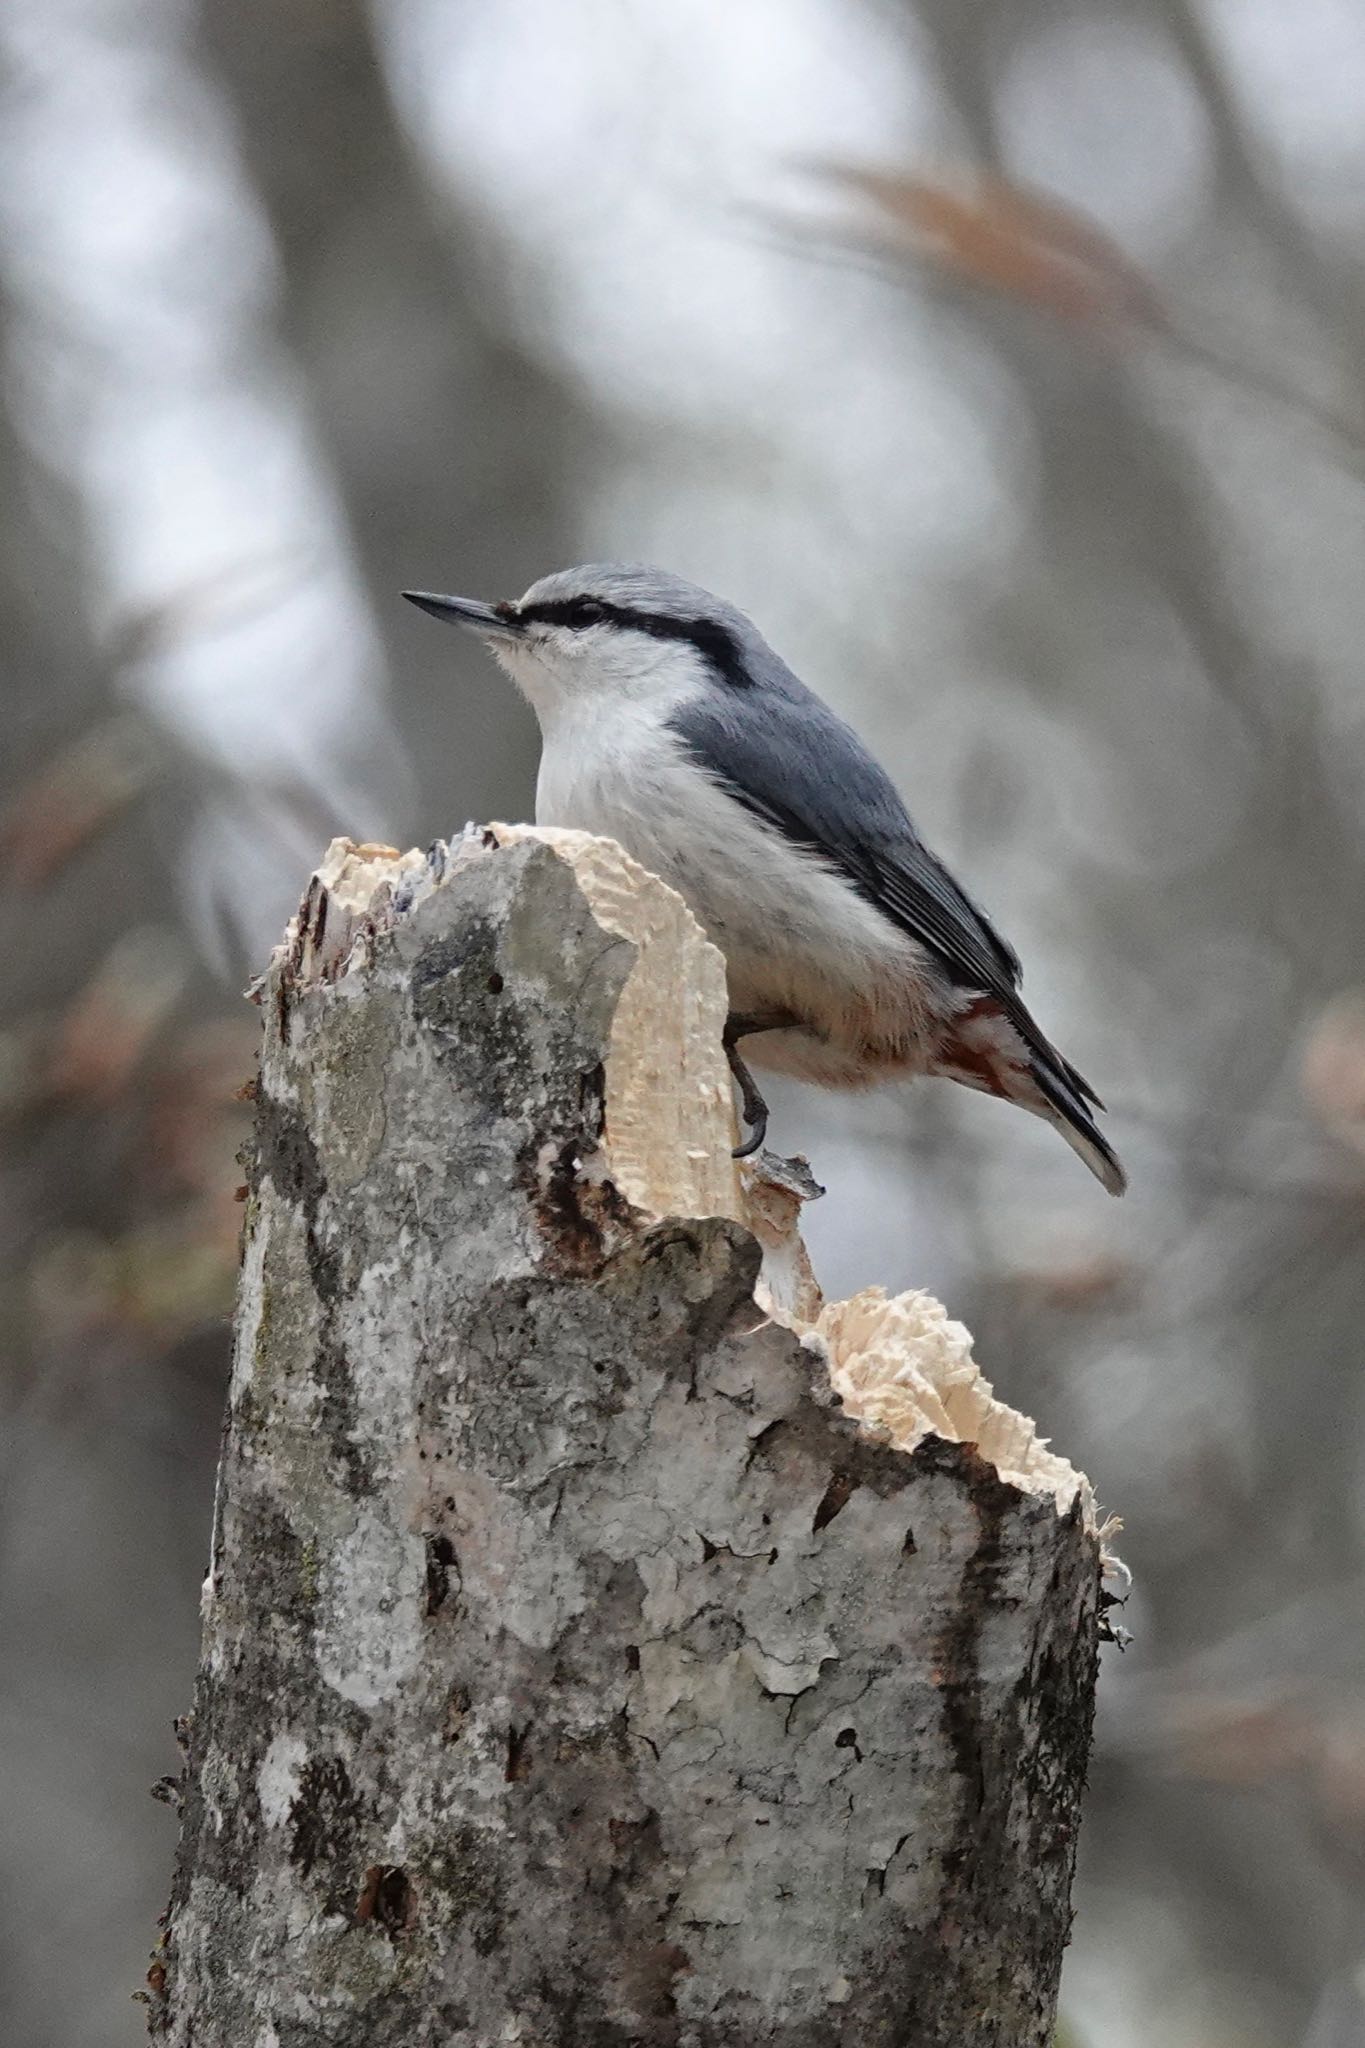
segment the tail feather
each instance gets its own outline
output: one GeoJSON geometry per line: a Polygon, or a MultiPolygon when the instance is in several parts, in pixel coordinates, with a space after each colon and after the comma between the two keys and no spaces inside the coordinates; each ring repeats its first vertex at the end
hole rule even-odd
{"type": "Polygon", "coordinates": [[[1035,1076],[1043,1087],[1040,1073],[1045,1070],[1050,1079],[1062,1083],[1079,1101],[1103,1112],[1105,1104],[1075,1066],[1065,1059],[1040,1030],[1031,1014],[1017,995],[1010,1007],[1003,1013],[1015,1027],[1032,1057],[1031,1063],[1038,1071],[1035,1076]]]}
{"type": "Polygon", "coordinates": [[[1072,1080],[1073,1070],[1058,1058],[1055,1065],[1035,1054],[1029,1064],[1029,1074],[1044,1101],[1037,1110],[1054,1126],[1110,1194],[1120,1196],[1127,1190],[1127,1175],[1115,1152],[1101,1133],[1086,1106],[1086,1099],[1099,1103],[1087,1088],[1085,1100],[1072,1080]]]}
{"type": "Polygon", "coordinates": [[[1052,1124],[1110,1194],[1121,1195],[1128,1185],[1124,1169],[1094,1120],[1091,1110],[1104,1106],[1077,1070],[1054,1049],[1020,1002],[1006,1011],[992,998],[978,996],[964,1009],[941,1044],[933,1069],[968,1086],[1011,1100],[1052,1124]]]}

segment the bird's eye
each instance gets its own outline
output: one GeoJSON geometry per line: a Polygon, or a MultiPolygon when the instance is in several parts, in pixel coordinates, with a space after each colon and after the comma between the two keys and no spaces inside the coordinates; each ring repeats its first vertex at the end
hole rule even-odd
{"type": "Polygon", "coordinates": [[[567,621],[572,627],[587,626],[600,622],[605,616],[604,606],[596,600],[586,598],[575,601],[572,606],[567,621]]]}

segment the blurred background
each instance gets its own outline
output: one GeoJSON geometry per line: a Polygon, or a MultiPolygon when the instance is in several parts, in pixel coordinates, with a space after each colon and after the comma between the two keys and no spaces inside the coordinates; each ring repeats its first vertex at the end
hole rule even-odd
{"type": "Polygon", "coordinates": [[[670,0],[6,0],[0,11],[0,940],[8,966],[0,993],[0,2036],[15,2048],[93,2048],[140,2038],[137,1987],[169,1884],[175,1821],[146,1791],[176,1760],[169,1723],[190,1701],[240,1211],[233,1201],[257,1019],[240,998],[333,831],[410,843],[532,809],[534,724],[480,652],[398,602],[403,585],[511,596],[546,569],[603,556],[659,561],[735,598],[882,754],[927,832],[1022,950],[1034,1009],[1106,1095],[1134,1192],[1112,1204],[1043,1125],[936,1083],[887,1099],[774,1092],[780,1146],[808,1151],[830,1193],[807,1217],[825,1288],[931,1286],[974,1331],[984,1367],[1124,1515],[1133,1647],[1108,1654],[1063,2003],[1067,2048],[1343,2048],[1365,2040],[1365,946],[1365,7],[1346,0],[670,0]]]}

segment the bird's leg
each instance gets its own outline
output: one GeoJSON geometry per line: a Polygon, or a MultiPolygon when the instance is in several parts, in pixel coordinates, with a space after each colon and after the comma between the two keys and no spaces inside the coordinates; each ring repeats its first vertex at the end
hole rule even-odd
{"type": "Polygon", "coordinates": [[[728,1018],[721,1038],[731,1072],[740,1092],[742,1116],[750,1135],[732,1153],[736,1159],[749,1157],[761,1147],[765,1139],[769,1114],[767,1105],[748,1067],[737,1050],[737,1040],[764,1031],[789,1027],[794,1020],[787,1013],[774,1012],[748,1015],[731,1014],[728,1018]]]}
{"type": "Polygon", "coordinates": [[[751,1071],[739,1054],[734,1044],[727,1039],[724,1043],[729,1067],[740,1090],[742,1118],[750,1133],[744,1142],[733,1150],[732,1156],[737,1159],[748,1157],[761,1147],[765,1139],[769,1114],[767,1105],[753,1078],[751,1071]]]}

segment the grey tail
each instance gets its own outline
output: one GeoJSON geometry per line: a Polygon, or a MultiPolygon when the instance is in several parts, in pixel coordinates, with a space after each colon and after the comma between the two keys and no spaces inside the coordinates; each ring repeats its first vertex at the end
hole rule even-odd
{"type": "Polygon", "coordinates": [[[1043,1099],[1038,1112],[1049,1120],[1110,1194],[1120,1197],[1129,1183],[1121,1162],[1096,1125],[1088,1105],[1099,1101],[1077,1072],[1038,1035],[1038,1043],[1030,1043],[1030,1075],[1043,1099]]]}

